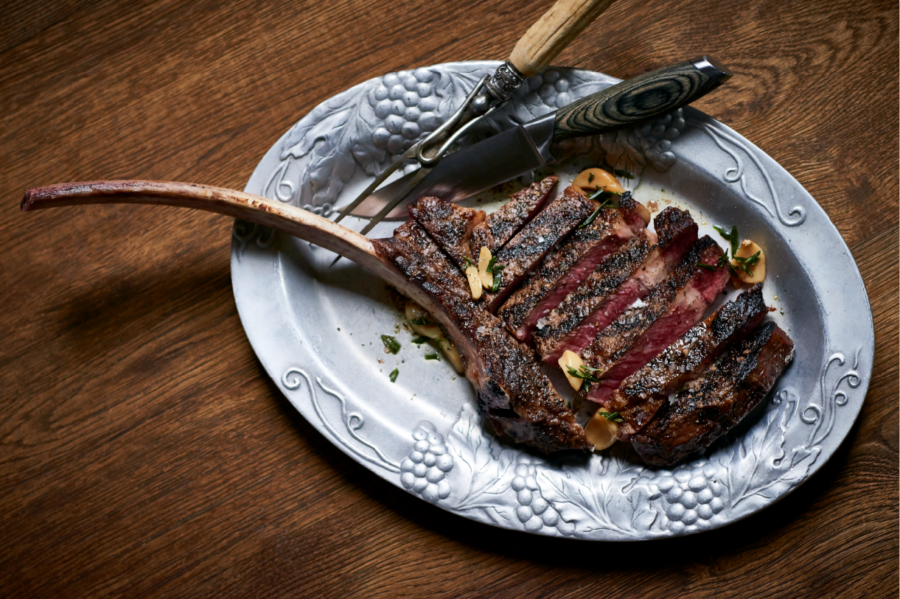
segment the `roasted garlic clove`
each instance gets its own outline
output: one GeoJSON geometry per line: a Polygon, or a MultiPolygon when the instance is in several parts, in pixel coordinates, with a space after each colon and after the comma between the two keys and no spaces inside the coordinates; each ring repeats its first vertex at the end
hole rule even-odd
{"type": "Polygon", "coordinates": [[[482,294],[482,282],[478,267],[471,265],[464,270],[469,283],[471,292],[473,299],[479,299],[482,294]]]}
{"type": "Polygon", "coordinates": [[[594,450],[597,451],[607,449],[615,443],[617,438],[617,423],[608,419],[601,414],[610,412],[605,408],[600,408],[589,421],[585,427],[585,435],[588,441],[594,445],[594,450]]]}
{"type": "Polygon", "coordinates": [[[412,328],[417,334],[431,339],[435,339],[442,337],[443,333],[438,325],[432,323],[426,311],[420,306],[414,302],[407,302],[405,310],[406,317],[412,328]]]}
{"type": "Polygon", "coordinates": [[[481,247],[479,252],[478,269],[482,284],[484,288],[489,289],[493,288],[493,273],[487,272],[487,270],[490,264],[492,257],[490,250],[486,247],[481,247]]]}
{"type": "Polygon", "coordinates": [[[749,260],[742,262],[733,258],[732,265],[737,275],[741,282],[752,285],[763,281],[766,273],[766,260],[765,255],[761,248],[754,241],[744,239],[741,243],[735,255],[736,258],[741,258],[749,260]],[[748,261],[759,252],[758,258],[751,265],[748,261]],[[752,274],[748,274],[742,269],[745,264],[752,274]]]}
{"type": "Polygon", "coordinates": [[[578,372],[584,365],[582,358],[577,354],[570,350],[566,350],[559,359],[558,363],[569,383],[575,391],[579,390],[584,380],[569,374],[569,367],[578,372]]]}
{"type": "Polygon", "coordinates": [[[442,336],[436,339],[437,342],[442,353],[455,369],[458,374],[464,374],[464,369],[461,357],[455,345],[445,337],[442,336]]]}
{"type": "Polygon", "coordinates": [[[621,194],[627,191],[621,185],[615,176],[604,170],[599,168],[591,168],[583,171],[577,176],[573,182],[573,186],[577,187],[586,192],[600,189],[621,194]]]}

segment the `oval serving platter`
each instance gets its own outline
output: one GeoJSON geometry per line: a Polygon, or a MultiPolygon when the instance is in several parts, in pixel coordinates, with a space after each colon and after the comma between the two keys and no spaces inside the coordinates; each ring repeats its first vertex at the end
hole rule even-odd
{"type": "MultiPolygon", "coordinates": [[[[775,310],[770,315],[795,341],[797,355],[764,404],[706,452],[670,470],[645,468],[626,443],[590,456],[542,456],[494,437],[475,412],[473,387],[445,361],[424,360],[430,348],[415,345],[384,282],[344,259],[331,269],[332,253],[292,237],[240,221],[233,227],[232,272],[235,301],[250,343],[269,375],[304,417],[342,451],[383,478],[448,511],[490,525],[552,536],[605,541],[632,541],[678,536],[727,525],[770,505],[799,486],[826,462],[849,432],[862,406],[871,373],[874,349],[873,322],[863,282],[846,244],[823,210],[795,179],[763,152],[728,127],[688,107],[641,126],[571,142],[559,149],[570,157],[551,170],[561,176],[560,189],[581,167],[603,163],[634,175],[625,182],[639,201],[678,205],[691,210],[702,231],[718,238],[711,225],[738,226],[742,238],[752,238],[766,250],[768,269],[764,297],[775,310]],[[384,353],[381,334],[394,335],[403,347],[397,354],[384,353]]],[[[358,193],[400,153],[446,118],[483,74],[493,72],[499,62],[487,61],[444,64],[391,74],[359,84],[323,102],[285,134],[260,161],[245,190],[326,215],[358,193]]],[[[616,78],[586,70],[553,67],[523,84],[512,104],[496,114],[487,129],[499,130],[531,119],[618,82],[616,78]]],[[[381,222],[369,236],[387,237],[399,222],[381,222]]],[[[490,209],[496,198],[481,196],[466,203],[490,209]]],[[[358,230],[366,222],[351,217],[344,222],[358,230]]]]}

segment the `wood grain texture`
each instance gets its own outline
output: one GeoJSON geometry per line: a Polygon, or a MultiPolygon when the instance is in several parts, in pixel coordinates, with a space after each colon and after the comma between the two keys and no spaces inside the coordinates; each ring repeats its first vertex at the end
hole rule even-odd
{"type": "Polygon", "coordinates": [[[695,102],[727,81],[730,74],[723,71],[707,72],[697,68],[692,61],[688,60],[643,74],[559,108],[556,112],[553,137],[562,139],[605,132],[657,116],[695,102]]]}
{"type": "Polygon", "coordinates": [[[513,48],[509,60],[520,74],[529,77],[542,71],[588,26],[603,12],[609,8],[615,0],[557,0],[544,15],[526,31],[513,48]]]}
{"type": "Polygon", "coordinates": [[[898,590],[898,14],[896,2],[832,0],[736,2],[687,0],[647,3],[619,0],[554,61],[599,70],[626,78],[703,53],[714,55],[736,73],[726,87],[696,104],[748,137],[788,169],[821,203],[844,236],[864,276],[875,318],[877,347],[873,378],[859,421],[834,458],[804,486],[775,506],[723,530],[659,543],[603,545],[534,537],[487,528],[443,512],[378,479],[328,443],[290,407],[253,355],[236,314],[229,272],[230,218],[168,208],[132,206],[82,207],[22,215],[17,204],[25,187],[56,182],[113,178],[182,180],[240,189],[271,143],[318,102],[349,86],[388,71],[447,61],[506,57],[522,32],[550,7],[548,0],[498,3],[401,0],[393,3],[176,0],[29,2],[14,0],[0,7],[0,240],[0,332],[0,531],[0,597],[204,596],[231,597],[784,597],[896,597],[898,590]]]}

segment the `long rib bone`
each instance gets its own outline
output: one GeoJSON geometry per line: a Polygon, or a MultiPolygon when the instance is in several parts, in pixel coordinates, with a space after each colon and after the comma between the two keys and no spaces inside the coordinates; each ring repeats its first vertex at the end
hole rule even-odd
{"type": "Polygon", "coordinates": [[[141,204],[183,207],[218,213],[273,228],[340,254],[369,270],[421,305],[443,324],[458,347],[465,347],[453,323],[422,289],[408,281],[393,264],[385,261],[376,254],[371,240],[345,227],[301,209],[247,193],[199,184],[159,181],[121,180],[66,183],[28,189],[21,202],[21,211],[28,211],[47,208],[91,204],[141,204]]]}

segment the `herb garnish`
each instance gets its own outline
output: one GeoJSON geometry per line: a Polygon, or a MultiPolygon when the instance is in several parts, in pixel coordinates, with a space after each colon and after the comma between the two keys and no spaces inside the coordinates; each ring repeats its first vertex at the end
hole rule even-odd
{"type": "Polygon", "coordinates": [[[416,317],[418,318],[411,319],[410,322],[412,324],[422,326],[428,326],[432,324],[427,318],[423,317],[416,317]]]}
{"type": "Polygon", "coordinates": [[[429,338],[424,336],[420,336],[413,339],[412,342],[414,344],[420,345],[429,341],[429,338]]]}
{"type": "Polygon", "coordinates": [[[621,193],[611,190],[606,189],[601,187],[594,192],[588,199],[593,200],[597,200],[603,196],[603,194],[609,194],[604,199],[604,204],[608,204],[611,205],[613,195],[614,196],[621,196],[621,193]]]}
{"type": "Polygon", "coordinates": [[[591,382],[600,382],[599,378],[592,375],[591,372],[600,372],[599,369],[582,365],[578,370],[571,366],[567,366],[567,371],[570,376],[591,382]]]}
{"type": "Polygon", "coordinates": [[[396,355],[401,348],[400,342],[399,344],[394,337],[387,335],[382,335],[381,339],[385,347],[389,352],[396,355]]]}
{"type": "Polygon", "coordinates": [[[759,263],[760,251],[759,251],[749,257],[743,257],[733,256],[734,262],[731,269],[741,271],[753,277],[753,274],[749,267],[759,263]]]}
{"type": "Polygon", "coordinates": [[[389,378],[392,383],[394,383],[395,382],[398,376],[399,372],[398,368],[396,368],[389,374],[389,378]]]}
{"type": "Polygon", "coordinates": [[[506,267],[503,265],[495,265],[487,272],[492,272],[493,276],[493,280],[492,284],[491,291],[495,293],[499,291],[501,280],[501,271],[506,267]]]}
{"type": "Polygon", "coordinates": [[[592,182],[595,177],[593,172],[589,173],[588,183],[592,182]]]}
{"type": "Polygon", "coordinates": [[[584,228],[588,226],[596,219],[600,212],[602,208],[602,206],[596,209],[585,221],[580,224],[577,228],[584,228]]]}
{"type": "Polygon", "coordinates": [[[726,240],[730,241],[731,249],[731,253],[733,257],[736,255],[739,245],[739,236],[737,226],[732,226],[730,234],[724,228],[714,225],[713,228],[726,240]]]}
{"type": "Polygon", "coordinates": [[[727,249],[719,256],[715,265],[699,263],[698,262],[697,266],[704,269],[712,271],[720,269],[725,266],[728,262],[728,251],[727,249]]]}
{"type": "Polygon", "coordinates": [[[630,180],[634,179],[634,175],[627,171],[619,169],[615,169],[614,174],[630,180]]]}
{"type": "Polygon", "coordinates": [[[435,360],[439,361],[440,359],[438,354],[436,353],[429,353],[431,354],[427,354],[423,357],[427,360],[435,360]]]}
{"type": "Polygon", "coordinates": [[[612,412],[596,412],[609,421],[619,423],[624,422],[624,419],[620,415],[620,411],[612,412]]]}
{"type": "Polygon", "coordinates": [[[463,256],[463,257],[464,264],[462,269],[464,272],[468,266],[476,267],[477,270],[477,266],[466,256],[463,256]]]}

